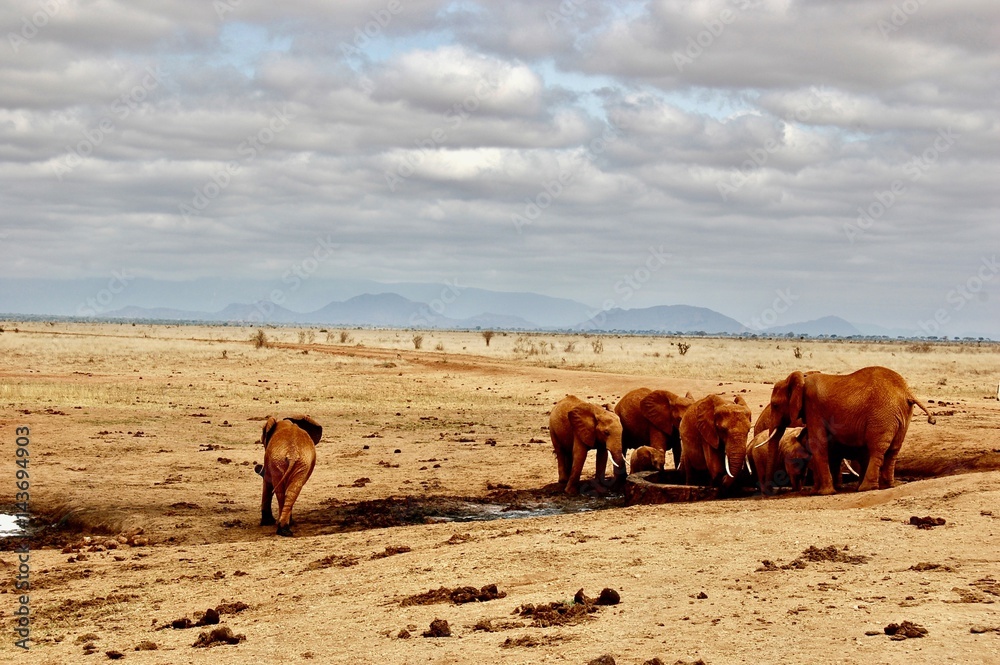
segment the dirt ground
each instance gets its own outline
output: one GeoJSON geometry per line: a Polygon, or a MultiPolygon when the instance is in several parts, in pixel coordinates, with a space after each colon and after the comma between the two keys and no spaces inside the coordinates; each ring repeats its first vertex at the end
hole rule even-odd
{"type": "Polygon", "coordinates": [[[618,664],[669,663],[996,663],[1000,649],[1000,407],[995,395],[1000,372],[1000,349],[995,346],[693,339],[683,356],[673,339],[500,334],[487,346],[477,333],[427,333],[419,348],[408,331],[267,330],[271,345],[255,349],[246,328],[3,322],[0,346],[0,512],[14,512],[16,427],[30,427],[30,508],[36,523],[30,554],[31,650],[17,649],[13,620],[18,538],[0,539],[0,607],[4,613],[0,661],[56,664],[119,659],[137,663],[319,662],[324,663],[588,663],[608,654],[618,664]],[[844,372],[877,363],[899,370],[937,416],[936,426],[914,416],[897,469],[897,488],[825,497],[790,495],[624,508],[621,496],[566,498],[552,491],[557,471],[546,429],[549,407],[567,393],[610,405],[635,386],[745,396],[755,417],[769,397],[771,383],[797,368],[844,372]],[[272,527],[259,527],[261,481],[252,468],[264,455],[258,439],[264,417],[308,413],[325,427],[316,469],[295,507],[294,538],[277,538],[272,527]],[[927,632],[905,625],[894,640],[884,629],[907,620],[927,632]],[[939,517],[920,528],[910,517],[939,517]]]}

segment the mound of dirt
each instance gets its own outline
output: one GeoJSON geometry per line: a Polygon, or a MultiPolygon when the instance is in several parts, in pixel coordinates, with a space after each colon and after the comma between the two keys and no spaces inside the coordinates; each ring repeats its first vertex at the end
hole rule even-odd
{"type": "Polygon", "coordinates": [[[885,634],[890,636],[893,640],[901,640],[911,638],[922,638],[928,634],[927,629],[920,625],[904,620],[901,624],[891,623],[884,628],[885,634]]]}
{"type": "Polygon", "coordinates": [[[599,607],[595,604],[590,602],[579,602],[567,603],[560,600],[542,605],[527,604],[520,606],[514,610],[514,614],[531,619],[531,626],[545,628],[555,626],[561,626],[574,625],[589,620],[593,614],[599,611],[599,607]]]}
{"type": "Polygon", "coordinates": [[[450,602],[456,604],[463,604],[473,602],[485,602],[506,597],[506,592],[499,591],[496,584],[489,584],[477,589],[471,586],[464,586],[451,589],[444,587],[407,597],[400,602],[401,606],[422,605],[450,602]]]}
{"type": "Polygon", "coordinates": [[[939,518],[928,516],[923,517],[911,516],[909,520],[909,524],[917,526],[918,529],[931,529],[935,527],[944,525],[947,521],[943,518],[939,518]]]}
{"type": "Polygon", "coordinates": [[[208,633],[200,633],[196,641],[192,646],[198,648],[206,648],[219,645],[234,645],[246,640],[246,636],[242,634],[234,635],[231,629],[226,626],[221,626],[208,633]]]}

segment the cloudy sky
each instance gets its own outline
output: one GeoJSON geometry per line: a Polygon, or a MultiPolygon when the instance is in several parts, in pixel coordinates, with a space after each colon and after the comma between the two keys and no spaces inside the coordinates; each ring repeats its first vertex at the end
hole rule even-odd
{"type": "Polygon", "coordinates": [[[172,282],[213,277],[274,281],[296,266],[308,279],[446,282],[498,290],[525,290],[617,308],[686,303],[710,307],[747,323],[782,324],[833,314],[858,322],[948,334],[1000,334],[1000,113],[1000,5],[993,0],[921,1],[666,0],[661,2],[352,0],[7,0],[0,7],[0,244],[4,251],[0,280],[110,278],[119,273],[172,282]]]}

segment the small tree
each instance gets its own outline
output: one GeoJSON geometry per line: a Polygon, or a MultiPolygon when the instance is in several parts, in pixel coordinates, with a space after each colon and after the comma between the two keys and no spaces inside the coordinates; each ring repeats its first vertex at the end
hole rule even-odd
{"type": "Polygon", "coordinates": [[[603,352],[604,348],[603,341],[599,338],[598,338],[591,341],[591,345],[594,353],[599,354],[603,352]]]}
{"type": "Polygon", "coordinates": [[[420,349],[422,345],[423,339],[423,334],[413,334],[412,341],[414,345],[415,349],[420,349]]]}
{"type": "Polygon", "coordinates": [[[691,344],[684,342],[678,342],[677,344],[680,355],[684,357],[690,348],[691,344]]]}
{"type": "Polygon", "coordinates": [[[485,341],[487,347],[490,347],[490,342],[494,335],[494,331],[490,330],[486,330],[481,333],[485,341]]]}

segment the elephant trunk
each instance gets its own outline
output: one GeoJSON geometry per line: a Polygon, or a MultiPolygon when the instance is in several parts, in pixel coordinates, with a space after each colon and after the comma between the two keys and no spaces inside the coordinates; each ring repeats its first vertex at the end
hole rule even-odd
{"type": "Polygon", "coordinates": [[[747,456],[745,445],[743,446],[734,446],[728,447],[725,456],[725,461],[726,477],[723,478],[723,486],[726,487],[733,485],[736,479],[741,472],[747,456]]]}

